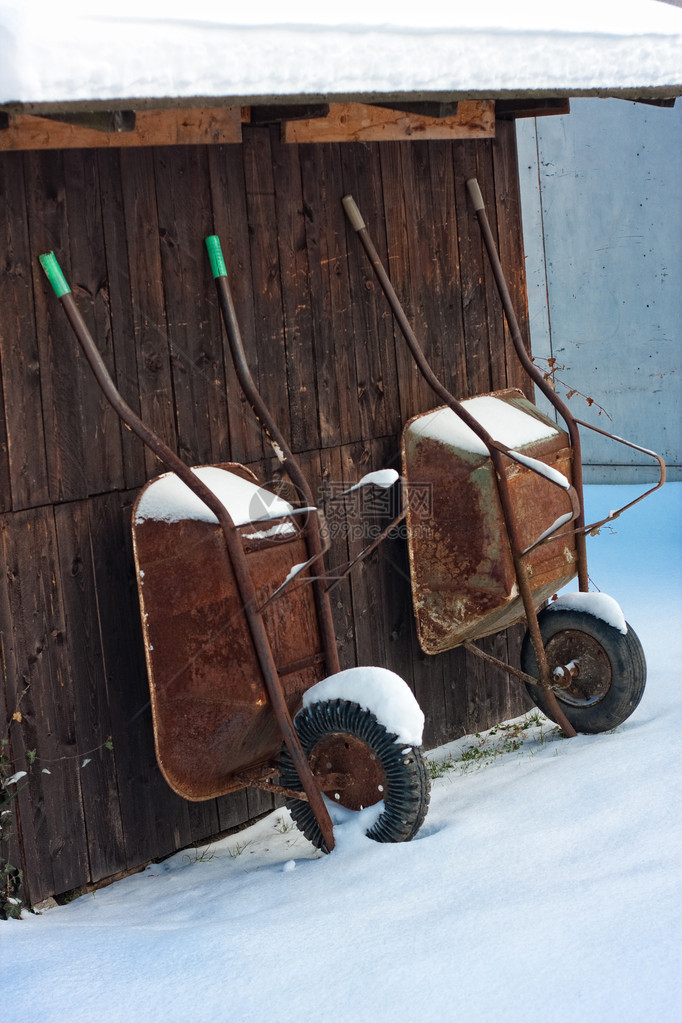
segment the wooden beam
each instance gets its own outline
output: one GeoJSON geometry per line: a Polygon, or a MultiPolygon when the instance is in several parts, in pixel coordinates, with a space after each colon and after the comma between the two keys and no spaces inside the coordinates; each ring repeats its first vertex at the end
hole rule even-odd
{"type": "Polygon", "coordinates": [[[570,103],[569,98],[548,98],[544,99],[524,98],[496,100],[495,111],[497,119],[511,119],[552,115],[564,115],[570,113],[570,103]]]}
{"type": "Polygon", "coordinates": [[[331,104],[328,118],[298,121],[287,123],[283,126],[283,141],[296,143],[462,139],[493,137],[495,129],[494,120],[494,100],[459,101],[457,116],[444,118],[432,117],[358,103],[331,104]]]}
{"type": "Polygon", "coordinates": [[[409,113],[442,119],[448,117],[456,117],[458,110],[458,102],[421,101],[409,102],[390,101],[388,100],[384,102],[373,103],[370,105],[409,113]]]}
{"type": "Polygon", "coordinates": [[[241,107],[214,107],[209,108],[176,109],[137,111],[133,131],[107,133],[92,128],[31,115],[10,115],[8,127],[0,133],[0,151],[84,148],[113,148],[161,145],[186,145],[216,143],[241,143],[241,107]]]}
{"type": "Polygon", "coordinates": [[[93,129],[107,134],[134,131],[136,123],[136,115],[134,110],[116,110],[114,111],[96,111],[49,113],[41,115],[46,119],[75,126],[79,128],[93,129]]]}
{"type": "Polygon", "coordinates": [[[291,120],[311,119],[325,117],[329,114],[329,104],[306,104],[304,105],[255,105],[250,107],[249,123],[256,125],[266,125],[280,123],[291,120]]]}

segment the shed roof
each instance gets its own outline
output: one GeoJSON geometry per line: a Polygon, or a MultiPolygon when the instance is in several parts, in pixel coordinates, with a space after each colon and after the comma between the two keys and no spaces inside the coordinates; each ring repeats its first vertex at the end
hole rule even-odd
{"type": "Polygon", "coordinates": [[[347,0],[342,6],[299,0],[287,7],[269,0],[250,5],[225,4],[224,0],[163,0],[119,0],[108,8],[80,0],[63,0],[58,6],[45,0],[0,0],[0,104],[31,110],[107,105],[185,105],[198,99],[241,104],[412,97],[450,99],[515,96],[608,95],[672,97],[682,93],[682,9],[659,0],[576,0],[562,5],[530,0],[479,0],[474,4],[443,5],[442,1],[347,0]]]}

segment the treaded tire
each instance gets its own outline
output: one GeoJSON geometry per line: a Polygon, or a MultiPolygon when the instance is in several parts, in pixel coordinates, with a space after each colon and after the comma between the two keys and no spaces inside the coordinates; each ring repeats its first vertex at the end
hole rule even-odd
{"type": "MultiPolygon", "coordinates": [[[[555,690],[555,695],[568,720],[579,733],[596,733],[611,730],[624,722],[634,711],[642,698],[646,681],[646,662],[640,640],[628,624],[626,634],[622,634],[617,628],[587,612],[568,609],[545,609],[537,616],[551,674],[557,665],[565,665],[575,658],[583,669],[567,690],[555,690]]],[[[530,675],[539,676],[537,660],[527,631],[521,649],[521,668],[530,675]]],[[[532,700],[548,718],[555,720],[547,703],[547,694],[543,687],[528,684],[526,688],[532,700]]]]}
{"type": "MultiPolygon", "coordinates": [[[[380,773],[382,791],[375,789],[365,805],[372,805],[383,798],[386,807],[367,833],[368,837],[380,842],[400,842],[412,839],[423,823],[428,807],[430,791],[430,775],[421,749],[399,741],[394,733],[389,733],[373,714],[353,702],[337,699],[314,703],[297,713],[294,724],[305,753],[312,765],[316,755],[316,749],[325,748],[325,743],[340,742],[343,747],[346,736],[350,747],[362,750],[380,773]]],[[[327,852],[318,824],[309,804],[305,801],[293,799],[286,803],[297,826],[313,845],[327,852]]],[[[280,758],[280,784],[288,788],[301,789],[301,784],[287,748],[283,746],[280,758]]]]}

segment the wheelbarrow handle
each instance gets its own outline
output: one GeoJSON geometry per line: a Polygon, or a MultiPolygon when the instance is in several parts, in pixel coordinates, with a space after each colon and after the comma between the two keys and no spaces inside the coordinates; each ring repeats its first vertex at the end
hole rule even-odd
{"type": "MultiPolygon", "coordinates": [[[[316,505],[311,488],[287,442],[257,388],[249,368],[235,309],[219,235],[211,235],[204,239],[218,296],[221,312],[227,333],[231,357],[240,386],[276,456],[307,506],[312,507],[316,505]]],[[[331,608],[321,582],[316,580],[314,587],[326,661],[329,674],[336,674],[340,669],[331,608]]],[[[323,551],[323,542],[319,528],[310,530],[308,534],[311,553],[319,556],[323,551]]]]}
{"type": "Polygon", "coordinates": [[[354,230],[359,231],[364,230],[366,226],[358,207],[352,195],[348,194],[342,198],[342,203],[351,225],[354,230]]]}
{"type": "Polygon", "coordinates": [[[580,500],[580,513],[576,525],[579,531],[576,537],[576,546],[579,589],[585,593],[589,588],[586,550],[583,529],[585,524],[584,515],[583,476],[580,434],[572,412],[549,385],[534,363],[526,350],[493,235],[489,224],[481,191],[476,178],[469,178],[466,183],[479,226],[514,348],[523,369],[556,410],[565,422],[573,452],[573,484],[580,500]]]}
{"type": "Polygon", "coordinates": [[[485,205],[480,187],[476,178],[471,178],[466,181],[466,184],[472,203],[475,212],[484,209],[485,205]]]}

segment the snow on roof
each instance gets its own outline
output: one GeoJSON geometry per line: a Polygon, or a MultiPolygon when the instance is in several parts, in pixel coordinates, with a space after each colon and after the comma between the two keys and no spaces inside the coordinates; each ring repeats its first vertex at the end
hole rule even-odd
{"type": "Polygon", "coordinates": [[[0,102],[44,103],[139,99],[218,97],[238,100],[319,97],[356,97],[371,94],[498,94],[541,90],[568,93],[619,88],[676,87],[682,83],[682,10],[656,0],[573,0],[569,5],[536,0],[481,0],[467,5],[431,0],[407,3],[403,0],[348,0],[341,5],[299,0],[287,5],[268,0],[238,6],[219,0],[196,0],[190,5],[173,0],[125,0],[96,6],[84,1],[0,0],[0,102]]]}

